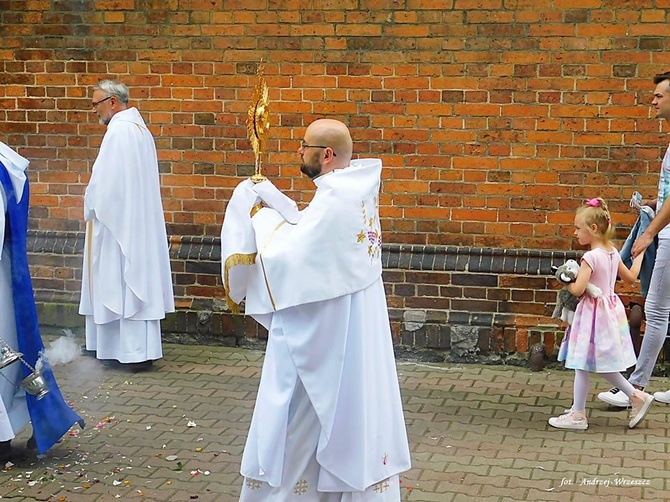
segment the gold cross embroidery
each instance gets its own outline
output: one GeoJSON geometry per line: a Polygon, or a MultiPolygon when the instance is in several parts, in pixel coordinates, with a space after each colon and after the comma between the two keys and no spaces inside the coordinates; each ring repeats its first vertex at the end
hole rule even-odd
{"type": "Polygon", "coordinates": [[[309,485],[308,481],[304,479],[298,481],[295,486],[294,489],[294,493],[297,495],[303,495],[308,492],[309,485]]]}
{"type": "Polygon", "coordinates": [[[246,485],[249,489],[253,490],[257,490],[261,488],[262,484],[263,483],[259,481],[254,479],[248,478],[246,478],[246,485]]]}
{"type": "Polygon", "coordinates": [[[388,479],[384,479],[386,480],[381,481],[373,486],[373,491],[377,493],[382,493],[389,489],[389,484],[388,479]]]}

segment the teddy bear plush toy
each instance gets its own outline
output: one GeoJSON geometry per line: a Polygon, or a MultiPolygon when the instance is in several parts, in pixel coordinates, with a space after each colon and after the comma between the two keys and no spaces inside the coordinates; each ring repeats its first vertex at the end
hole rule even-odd
{"type": "MultiPolygon", "coordinates": [[[[551,318],[560,319],[571,325],[579,299],[570,293],[566,286],[557,292],[556,306],[551,318]]],[[[575,281],[580,268],[579,264],[574,260],[569,260],[559,267],[552,267],[552,271],[554,271],[556,279],[560,282],[567,285],[575,281]]],[[[601,289],[594,284],[588,283],[586,289],[586,293],[596,298],[602,295],[601,289]]]]}

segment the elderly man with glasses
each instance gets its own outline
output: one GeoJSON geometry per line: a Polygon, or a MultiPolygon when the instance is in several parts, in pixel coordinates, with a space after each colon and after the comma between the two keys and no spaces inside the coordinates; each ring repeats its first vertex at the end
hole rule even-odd
{"type": "Polygon", "coordinates": [[[298,149],[302,161],[301,169],[318,187],[310,205],[302,211],[268,181],[254,185],[249,179],[238,185],[227,208],[222,231],[222,266],[228,304],[234,311],[245,298],[245,312],[268,329],[268,343],[257,399],[240,469],[245,478],[240,499],[245,502],[298,500],[341,501],[400,501],[399,474],[411,466],[381,271],[381,232],[378,211],[381,165],[378,159],[351,160],[353,146],[348,128],[341,121],[322,119],[310,124],[298,149]]]}
{"type": "Polygon", "coordinates": [[[86,316],[86,350],[96,353],[98,359],[123,364],[135,371],[149,370],[153,361],[162,357],[160,320],[174,310],[174,304],[167,238],[160,189],[157,155],[153,137],[136,108],[128,107],[129,93],[125,85],[117,81],[103,80],[93,88],[92,108],[100,123],[107,127],[84,198],[84,217],[87,224],[80,305],[79,313],[86,316]]]}

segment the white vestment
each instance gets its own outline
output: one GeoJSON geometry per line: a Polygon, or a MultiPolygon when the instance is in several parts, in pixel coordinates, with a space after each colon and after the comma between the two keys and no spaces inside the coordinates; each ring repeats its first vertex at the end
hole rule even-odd
{"type": "Polygon", "coordinates": [[[117,113],[112,117],[100,148],[84,198],[84,217],[87,223],[82,280],[82,290],[79,313],[86,316],[86,349],[96,350],[98,359],[114,359],[124,363],[133,363],[162,358],[160,323],[166,313],[174,311],[174,303],[168,246],[161,198],[157,157],[154,139],[136,108],[130,108],[117,113]]]}
{"type": "Polygon", "coordinates": [[[241,500],[311,500],[328,501],[399,500],[398,474],[410,468],[410,459],[381,272],[381,237],[377,205],[382,163],[375,159],[353,161],[350,166],[315,179],[318,189],[308,208],[300,212],[279,192],[263,183],[255,186],[247,180],[237,187],[227,209],[222,232],[222,252],[224,283],[229,302],[238,303],[245,297],[245,311],[269,329],[268,343],[257,400],[240,470],[245,477],[241,500]],[[261,197],[266,207],[250,214],[261,197]]]}
{"type": "MultiPolygon", "coordinates": [[[[26,401],[25,390],[16,387],[22,378],[21,362],[17,361],[2,369],[0,379],[0,441],[8,441],[28,425],[30,418],[26,401]]],[[[0,336],[14,351],[18,351],[18,346],[11,278],[11,262],[8,249],[4,248],[5,215],[7,208],[7,199],[2,185],[0,185],[0,336]]],[[[23,193],[26,178],[24,172],[29,162],[11,150],[0,141],[0,161],[6,168],[12,180],[13,188],[19,199],[23,193]]]]}

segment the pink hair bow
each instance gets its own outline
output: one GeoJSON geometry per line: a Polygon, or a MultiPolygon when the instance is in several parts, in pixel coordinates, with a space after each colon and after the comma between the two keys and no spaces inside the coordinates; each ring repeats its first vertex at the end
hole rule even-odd
{"type": "Polygon", "coordinates": [[[592,207],[600,207],[600,201],[596,198],[591,198],[593,199],[589,199],[586,201],[586,205],[592,207]]]}

